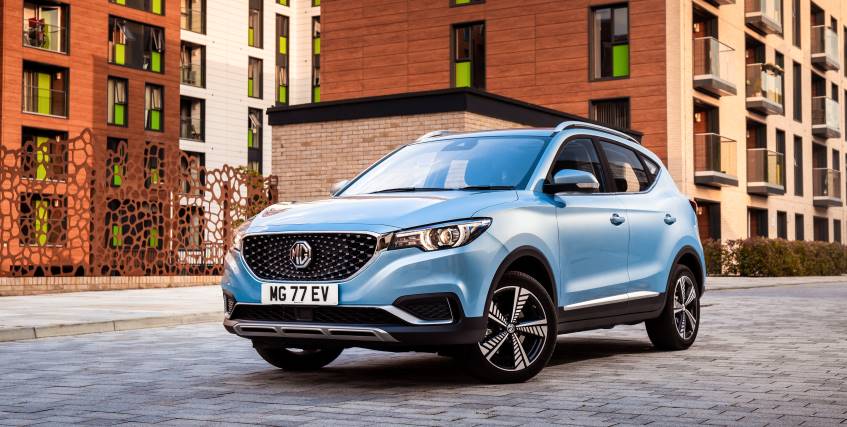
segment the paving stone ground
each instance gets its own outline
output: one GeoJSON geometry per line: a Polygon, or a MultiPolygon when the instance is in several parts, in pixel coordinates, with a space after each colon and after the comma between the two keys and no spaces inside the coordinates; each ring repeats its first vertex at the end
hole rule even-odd
{"type": "Polygon", "coordinates": [[[255,355],[248,341],[227,334],[218,323],[0,343],[0,424],[83,424],[96,425],[161,423],[166,425],[255,424],[278,425],[471,425],[566,424],[595,426],[618,425],[847,425],[847,286],[814,284],[707,293],[703,301],[702,326],[696,345],[685,352],[657,352],[652,349],[641,325],[562,336],[550,365],[530,382],[514,385],[484,385],[473,380],[447,358],[426,354],[395,354],[348,349],[336,362],[317,373],[287,373],[271,368],[255,355]]]}

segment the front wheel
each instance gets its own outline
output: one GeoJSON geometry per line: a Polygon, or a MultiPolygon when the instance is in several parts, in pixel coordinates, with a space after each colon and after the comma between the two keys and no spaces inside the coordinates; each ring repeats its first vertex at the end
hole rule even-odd
{"type": "Polygon", "coordinates": [[[263,347],[255,347],[256,352],[268,363],[278,368],[289,371],[310,371],[319,369],[334,361],[342,352],[344,348],[336,347],[303,349],[299,349],[276,347],[263,347]]]}
{"type": "Polygon", "coordinates": [[[511,383],[527,381],[542,370],[551,356],[556,345],[557,327],[555,309],[552,300],[542,285],[528,274],[513,271],[505,274],[497,285],[487,311],[488,322],[484,336],[480,342],[466,347],[460,354],[469,372],[483,381],[493,383],[511,383]]]}
{"type": "Polygon", "coordinates": [[[699,291],[694,274],[689,268],[683,265],[678,265],[674,270],[671,292],[668,296],[664,310],[658,318],[645,322],[649,338],[655,347],[662,350],[684,350],[691,346],[695,340],[700,326],[700,312],[699,291]]]}

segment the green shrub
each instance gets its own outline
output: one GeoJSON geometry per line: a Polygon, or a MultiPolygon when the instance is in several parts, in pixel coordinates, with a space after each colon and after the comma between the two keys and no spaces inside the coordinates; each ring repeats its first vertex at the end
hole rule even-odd
{"type": "Polygon", "coordinates": [[[723,273],[722,268],[725,256],[726,256],[724,247],[719,240],[710,239],[702,240],[702,242],[706,264],[707,275],[720,275],[723,273]]]}
{"type": "Polygon", "coordinates": [[[790,241],[779,239],[750,238],[728,241],[724,246],[709,240],[704,242],[704,250],[707,255],[707,269],[711,275],[720,270],[729,275],[761,277],[786,276],[815,276],[838,275],[847,272],[847,248],[841,244],[824,242],[790,241]],[[709,253],[720,259],[720,266],[710,265],[709,253]]]}

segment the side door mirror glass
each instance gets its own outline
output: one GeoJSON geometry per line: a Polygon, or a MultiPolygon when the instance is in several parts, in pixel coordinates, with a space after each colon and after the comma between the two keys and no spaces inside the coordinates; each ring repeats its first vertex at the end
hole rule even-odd
{"type": "Polygon", "coordinates": [[[553,182],[545,185],[545,192],[556,194],[566,192],[578,192],[591,193],[599,190],[600,186],[599,182],[592,173],[580,170],[570,169],[562,169],[554,174],[553,178],[553,182]]]}

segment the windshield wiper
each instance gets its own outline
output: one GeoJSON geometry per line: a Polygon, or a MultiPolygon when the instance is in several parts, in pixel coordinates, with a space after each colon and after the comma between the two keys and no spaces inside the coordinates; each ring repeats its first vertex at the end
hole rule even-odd
{"type": "Polygon", "coordinates": [[[474,186],[470,186],[455,188],[453,190],[463,191],[486,190],[514,190],[514,186],[492,185],[476,185],[474,186]]]}
{"type": "Polygon", "coordinates": [[[367,194],[387,193],[402,192],[414,192],[437,191],[446,191],[449,189],[441,188],[419,187],[402,187],[398,188],[392,188],[375,191],[367,194]]]}

